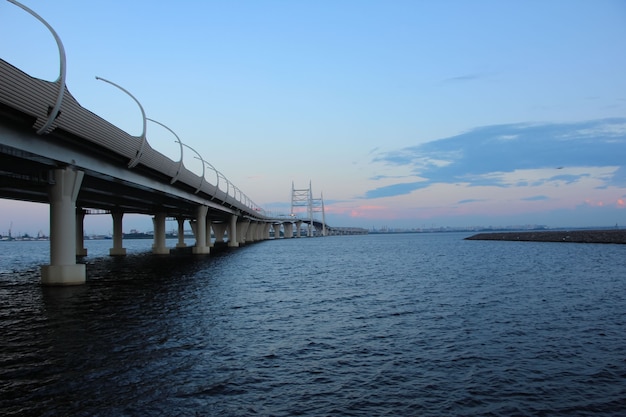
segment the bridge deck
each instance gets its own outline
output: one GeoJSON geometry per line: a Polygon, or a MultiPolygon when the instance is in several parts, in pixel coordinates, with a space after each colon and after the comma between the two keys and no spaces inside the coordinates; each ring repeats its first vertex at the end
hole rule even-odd
{"type": "Polygon", "coordinates": [[[174,161],[150,147],[148,143],[142,144],[142,138],[130,135],[81,106],[66,89],[59,116],[53,123],[51,132],[45,135],[36,135],[33,128],[42,125],[59,89],[59,84],[33,78],[0,59],[0,116],[3,120],[3,142],[0,149],[1,177],[0,181],[2,197],[47,203],[47,184],[54,179],[49,177],[49,169],[72,165],[86,173],[77,204],[87,208],[151,214],[158,208],[166,211],[168,215],[187,215],[192,217],[197,204],[209,205],[214,218],[226,218],[236,211],[257,219],[267,218],[255,208],[238,199],[233,189],[228,193],[185,168],[181,161],[174,161]],[[138,156],[140,160],[136,167],[128,169],[129,161],[138,156]]]}

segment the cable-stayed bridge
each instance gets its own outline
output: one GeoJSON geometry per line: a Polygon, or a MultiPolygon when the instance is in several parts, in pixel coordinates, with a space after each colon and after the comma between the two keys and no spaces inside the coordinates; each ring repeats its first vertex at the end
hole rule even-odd
{"type": "Polygon", "coordinates": [[[113,246],[110,251],[111,255],[125,255],[122,238],[122,224],[124,213],[139,213],[153,216],[154,232],[153,252],[157,254],[171,253],[165,242],[165,222],[169,217],[178,220],[178,247],[184,246],[184,222],[189,220],[196,240],[191,252],[197,254],[208,254],[215,243],[232,247],[269,238],[272,231],[274,238],[289,238],[300,235],[302,223],[308,225],[308,236],[366,233],[365,229],[335,228],[326,225],[322,199],[313,199],[309,184],[307,201],[300,195],[294,205],[292,189],[292,212],[285,216],[268,213],[254,202],[194,149],[182,142],[175,132],[160,122],[149,118],[140,103],[129,91],[109,80],[99,79],[124,92],[136,102],[142,112],[143,132],[139,137],[131,135],[81,106],[69,91],[65,81],[65,53],[60,39],[51,27],[33,11],[12,0],[7,0],[27,11],[46,25],[55,38],[59,49],[60,67],[58,80],[51,82],[32,77],[0,58],[0,198],[45,203],[50,205],[50,264],[42,267],[42,284],[69,285],[85,283],[85,265],[76,262],[76,256],[85,255],[83,225],[85,215],[93,209],[111,213],[113,225],[113,246]],[[153,149],[146,138],[147,122],[158,124],[172,133],[180,147],[180,159],[175,161],[153,149]],[[190,150],[202,163],[202,174],[187,170],[183,162],[183,154],[190,150]],[[296,208],[303,205],[308,208],[305,214],[298,213],[296,208]],[[313,214],[321,212],[322,220],[313,214]]]}

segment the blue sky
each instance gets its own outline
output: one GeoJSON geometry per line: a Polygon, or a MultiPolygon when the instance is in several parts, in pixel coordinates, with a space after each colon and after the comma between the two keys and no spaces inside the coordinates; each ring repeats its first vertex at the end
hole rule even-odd
{"type": "MultiPolygon", "coordinates": [[[[306,188],[310,180],[315,195],[323,194],[329,224],[368,227],[399,227],[543,224],[554,227],[626,225],[626,53],[626,2],[621,1],[366,1],[181,1],[177,2],[60,0],[53,2],[23,1],[53,25],[64,43],[68,61],[68,89],[83,106],[137,136],[142,126],[137,105],[115,88],[94,79],[97,75],[122,85],[140,100],[149,117],[167,125],[254,201],[268,210],[289,212],[292,180],[297,188],[306,188]]],[[[41,24],[11,3],[0,2],[0,57],[34,76],[52,81],[58,74],[58,59],[53,39],[41,24]]],[[[14,222],[14,230],[48,232],[47,208],[0,200],[0,215],[14,222]],[[23,218],[30,209],[41,222],[23,218]]],[[[148,125],[148,140],[153,147],[178,161],[180,151],[171,134],[153,123],[148,125]]],[[[87,220],[86,231],[109,232],[111,220],[101,216],[87,220]]],[[[124,229],[151,230],[149,218],[126,216],[124,229]]],[[[184,161],[191,170],[200,170],[190,155],[184,161]]]]}

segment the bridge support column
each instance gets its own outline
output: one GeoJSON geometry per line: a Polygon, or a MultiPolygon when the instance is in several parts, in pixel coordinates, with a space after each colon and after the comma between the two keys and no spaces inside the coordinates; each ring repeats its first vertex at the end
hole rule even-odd
{"type": "Polygon", "coordinates": [[[246,242],[250,242],[251,243],[259,240],[257,235],[258,231],[257,226],[258,228],[258,223],[256,222],[250,222],[248,225],[248,229],[246,235],[246,242]]]}
{"type": "Polygon", "coordinates": [[[87,250],[84,246],[84,220],[86,213],[83,209],[77,209],[76,212],[76,256],[87,256],[87,250]]]}
{"type": "Polygon", "coordinates": [[[284,238],[292,238],[293,236],[293,223],[288,222],[290,223],[285,223],[283,224],[284,230],[284,238]]]}
{"type": "Polygon", "coordinates": [[[178,229],[177,235],[178,237],[178,241],[176,245],[177,248],[182,248],[187,246],[184,240],[185,236],[184,235],[184,224],[185,218],[179,217],[177,217],[178,229]]]}
{"type": "Polygon", "coordinates": [[[265,223],[263,227],[263,240],[269,240],[270,236],[270,232],[271,224],[269,223],[265,223]]]}
{"type": "Polygon", "coordinates": [[[165,213],[156,213],[153,218],[154,234],[154,241],[152,247],[152,254],[169,254],[170,252],[166,245],[166,238],[165,223],[166,217],[165,213]]]}
{"type": "Polygon", "coordinates": [[[301,229],[302,221],[298,221],[294,224],[296,224],[296,235],[299,239],[301,236],[301,229]]]}
{"type": "Polygon", "coordinates": [[[228,247],[238,247],[239,245],[237,238],[238,231],[237,230],[237,220],[238,216],[234,214],[231,216],[228,231],[228,247]]]}
{"type": "Polygon", "coordinates": [[[280,233],[281,225],[279,222],[278,224],[274,224],[272,225],[274,232],[274,239],[280,239],[280,233]]]}
{"type": "Polygon", "coordinates": [[[206,226],[206,217],[208,210],[208,206],[200,206],[197,208],[196,223],[195,233],[196,241],[195,245],[192,249],[193,254],[207,254],[210,252],[210,248],[206,244],[207,239],[206,234],[207,229],[206,226]]]}
{"type": "Polygon", "coordinates": [[[223,243],[224,241],[224,236],[226,231],[228,227],[228,223],[213,223],[212,226],[215,236],[215,243],[223,243]]]}
{"type": "Polygon", "coordinates": [[[209,249],[210,248],[214,246],[212,240],[212,221],[208,218],[206,221],[206,245],[209,249]]]}
{"type": "Polygon", "coordinates": [[[41,266],[41,284],[46,285],[75,285],[84,284],[86,280],[86,270],[84,264],[76,264],[76,201],[84,173],[67,168],[52,170],[54,181],[49,190],[50,210],[50,265],[41,266]]]}
{"type": "Polygon", "coordinates": [[[126,256],[126,250],[123,246],[123,228],[122,226],[123,212],[112,212],[113,226],[113,247],[109,249],[110,256],[126,256]]]}
{"type": "Polygon", "coordinates": [[[246,237],[250,223],[250,220],[245,219],[237,223],[237,236],[238,244],[241,245],[246,243],[246,237]]]}

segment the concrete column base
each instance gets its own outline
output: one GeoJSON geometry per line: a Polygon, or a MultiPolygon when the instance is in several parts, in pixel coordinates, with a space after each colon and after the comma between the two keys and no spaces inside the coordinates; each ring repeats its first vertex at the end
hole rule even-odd
{"type": "Polygon", "coordinates": [[[41,268],[41,282],[43,285],[58,286],[81,285],[85,283],[86,279],[86,269],[84,264],[74,264],[72,265],[43,265],[41,268]]]}
{"type": "Polygon", "coordinates": [[[152,252],[153,254],[162,255],[168,255],[170,254],[170,250],[168,247],[162,246],[164,247],[154,247],[152,248],[152,252]]]}
{"type": "Polygon", "coordinates": [[[117,248],[113,247],[115,248],[110,248],[109,253],[112,256],[125,256],[126,254],[126,248],[117,248]]]}
{"type": "Polygon", "coordinates": [[[209,254],[210,252],[210,247],[204,246],[196,246],[192,247],[192,253],[195,254],[209,254]]]}

